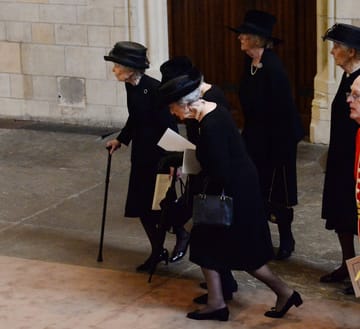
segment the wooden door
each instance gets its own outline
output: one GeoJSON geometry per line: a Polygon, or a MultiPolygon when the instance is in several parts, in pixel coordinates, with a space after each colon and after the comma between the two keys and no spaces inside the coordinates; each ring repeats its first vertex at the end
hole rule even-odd
{"type": "Polygon", "coordinates": [[[280,45],[276,46],[274,50],[278,53],[286,68],[291,82],[295,99],[305,128],[308,134],[311,117],[311,104],[313,96],[313,85],[316,72],[316,1],[309,0],[174,0],[168,0],[169,40],[170,57],[181,55],[187,55],[204,74],[206,81],[219,85],[224,90],[232,108],[232,113],[239,126],[242,126],[243,120],[237,94],[239,80],[242,74],[244,55],[241,51],[237,35],[228,30],[227,26],[236,27],[242,24],[246,10],[255,9],[267,11],[277,17],[277,22],[274,28],[273,35],[285,41],[280,45]]]}

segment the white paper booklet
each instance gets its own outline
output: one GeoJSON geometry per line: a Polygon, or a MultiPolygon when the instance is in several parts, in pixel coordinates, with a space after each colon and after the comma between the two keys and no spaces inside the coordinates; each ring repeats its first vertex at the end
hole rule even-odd
{"type": "Polygon", "coordinates": [[[186,148],[187,149],[191,149],[195,150],[196,146],[183,137],[179,134],[169,128],[167,128],[167,129],[159,141],[157,145],[161,147],[165,150],[167,151],[180,152],[184,152],[186,148]]]}
{"type": "Polygon", "coordinates": [[[168,128],[163,135],[159,141],[157,145],[161,147],[167,151],[180,152],[184,152],[182,168],[182,172],[185,174],[197,174],[200,172],[201,168],[200,164],[197,159],[195,152],[196,146],[192,143],[179,134],[169,128],[168,128]]]}
{"type": "Polygon", "coordinates": [[[351,282],[355,292],[355,296],[359,298],[360,296],[360,256],[356,256],[356,257],[346,260],[346,262],[349,274],[350,274],[351,282]]]}

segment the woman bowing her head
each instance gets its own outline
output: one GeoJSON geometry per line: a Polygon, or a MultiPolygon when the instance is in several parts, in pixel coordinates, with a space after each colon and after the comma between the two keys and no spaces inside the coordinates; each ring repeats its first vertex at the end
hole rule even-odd
{"type": "Polygon", "coordinates": [[[302,302],[300,295],[286,285],[283,281],[270,271],[267,263],[273,256],[271,239],[260,190],[256,168],[247,153],[240,133],[228,110],[215,102],[210,102],[200,98],[200,92],[199,87],[202,80],[202,74],[194,68],[191,72],[168,81],[160,85],[159,92],[162,99],[169,106],[171,113],[181,119],[196,119],[199,123],[199,138],[196,150],[196,156],[201,165],[203,180],[206,184],[206,194],[220,195],[222,191],[233,199],[234,208],[232,225],[224,227],[208,224],[202,224],[194,225],[191,231],[190,244],[190,261],[200,266],[207,284],[208,294],[195,298],[194,303],[205,304],[204,308],[188,313],[187,317],[196,320],[211,320],[228,321],[229,311],[225,303],[221,282],[221,273],[233,270],[244,270],[263,282],[273,290],[277,297],[274,308],[266,312],[264,316],[280,318],[294,305],[299,306],[302,302]]]}

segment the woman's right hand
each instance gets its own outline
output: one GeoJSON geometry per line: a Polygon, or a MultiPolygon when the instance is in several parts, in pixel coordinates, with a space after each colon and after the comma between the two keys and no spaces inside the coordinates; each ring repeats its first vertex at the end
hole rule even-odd
{"type": "Polygon", "coordinates": [[[117,149],[121,147],[121,142],[119,141],[120,140],[115,139],[111,140],[106,143],[106,147],[109,151],[110,154],[114,154],[112,153],[117,150],[117,149]]]}

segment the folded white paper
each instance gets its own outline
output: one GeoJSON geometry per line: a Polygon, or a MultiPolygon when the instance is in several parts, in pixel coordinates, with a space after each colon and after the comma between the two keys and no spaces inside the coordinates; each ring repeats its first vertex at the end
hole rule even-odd
{"type": "Polygon", "coordinates": [[[184,152],[185,149],[191,149],[195,150],[196,146],[180,135],[168,127],[167,129],[159,141],[157,145],[163,148],[164,150],[169,151],[180,152],[184,152]]]}

